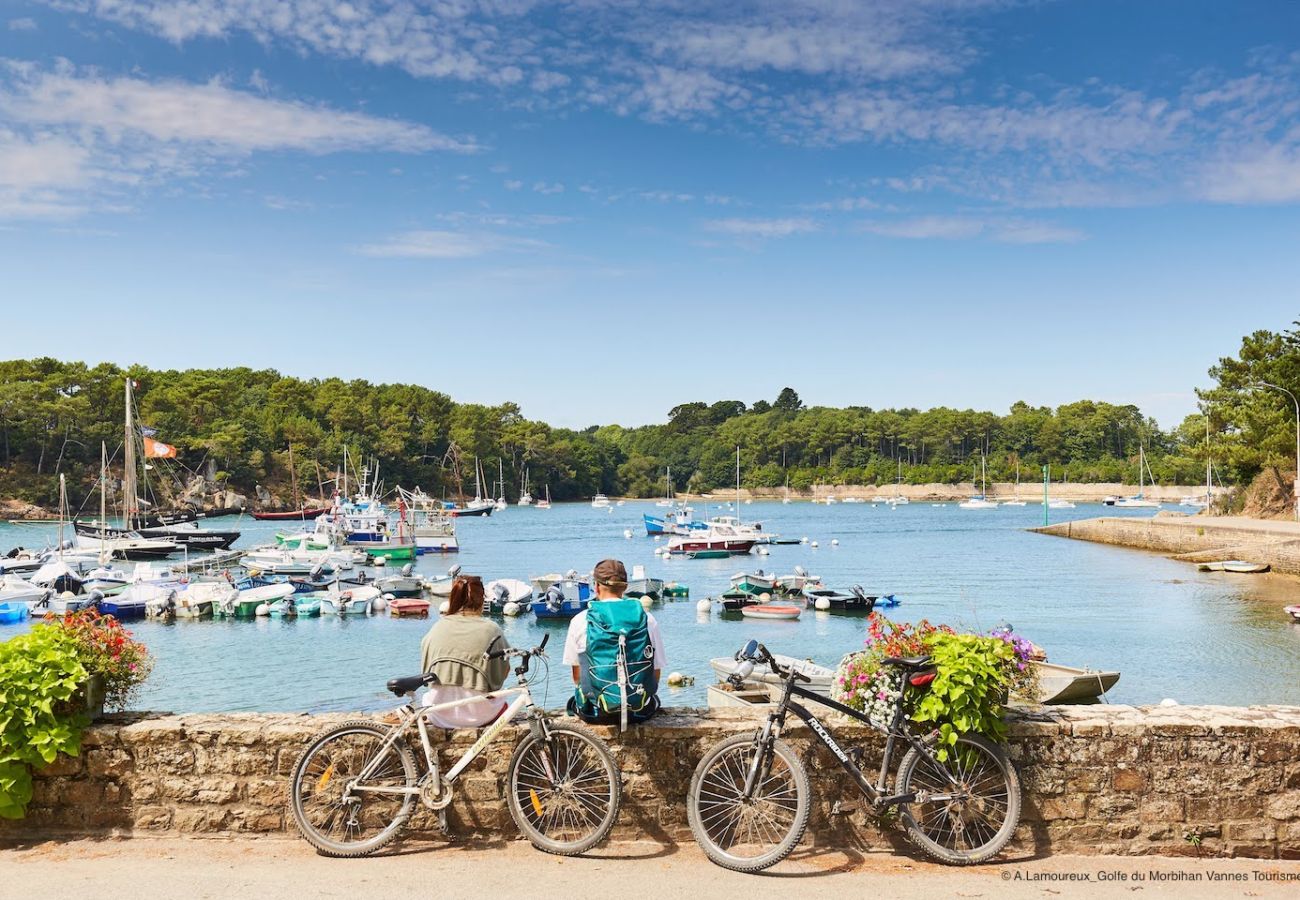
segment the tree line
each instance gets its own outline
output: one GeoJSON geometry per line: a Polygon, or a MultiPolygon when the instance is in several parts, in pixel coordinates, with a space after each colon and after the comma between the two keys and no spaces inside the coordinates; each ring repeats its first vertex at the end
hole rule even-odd
{"type": "MultiPolygon", "coordinates": [[[[814,485],[967,482],[984,456],[991,480],[1040,480],[1040,466],[1050,464],[1056,481],[1136,481],[1138,448],[1144,447],[1155,477],[1162,482],[1197,483],[1204,473],[1204,420],[1194,416],[1168,432],[1134,406],[1082,400],[1052,408],[1016,402],[1006,414],[940,407],[927,410],[809,407],[788,387],[772,400],[687,402],[670,409],[664,423],[631,428],[610,424],[575,431],[528,419],[513,402],[492,406],[456,402],[444,393],[417,385],[289,377],[265,368],[164,370],[42,359],[0,361],[0,496],[49,505],[57,498],[57,474],[66,473],[73,493],[85,497],[95,488],[102,440],[112,454],[122,441],[123,379],[133,378],[140,423],[177,448],[181,464],[249,495],[259,483],[285,499],[292,447],[299,482],[310,496],[322,483],[327,495],[346,446],[354,459],[378,459],[386,486],[399,484],[453,499],[472,489],[474,458],[494,477],[501,460],[509,499],[516,498],[525,467],[535,495],[548,485],[554,500],[586,498],[596,493],[649,497],[664,494],[669,467],[675,491],[700,492],[734,486],[737,446],[744,487],[807,489],[814,485]]],[[[1256,394],[1231,427],[1228,402],[1238,375],[1237,362],[1225,360],[1213,372],[1222,384],[1203,393],[1220,412],[1213,426],[1234,449],[1222,459],[1221,475],[1235,482],[1280,455],[1278,397],[1256,394]]],[[[1280,382],[1300,386],[1296,335],[1267,336],[1248,337],[1249,347],[1297,358],[1265,369],[1280,382]]]]}

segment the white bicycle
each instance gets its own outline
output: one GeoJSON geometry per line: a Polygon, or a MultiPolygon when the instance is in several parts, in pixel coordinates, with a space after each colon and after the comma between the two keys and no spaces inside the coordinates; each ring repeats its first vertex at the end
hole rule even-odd
{"type": "Polygon", "coordinates": [[[459,776],[522,710],[529,726],[509,760],[506,802],[519,830],[541,851],[570,856],[587,851],[607,836],[617,818],[621,797],[621,772],[606,744],[578,723],[550,721],[531,698],[528,674],[531,659],[544,657],[548,634],[537,648],[496,651],[489,657],[515,657],[518,685],[489,694],[418,708],[414,698],[416,689],[438,682],[432,673],[389,680],[387,689],[409,701],[397,710],[398,722],[390,726],[370,721],[353,721],[325,730],[313,739],[293,766],[289,803],[291,816],[303,837],[325,856],[358,857],[375,852],[400,836],[418,802],[438,813],[443,824],[459,776]],[[464,755],[443,775],[430,740],[425,713],[448,711],[467,704],[514,698],[464,755]],[[422,773],[405,737],[412,729],[418,733],[425,763],[422,773]]]}

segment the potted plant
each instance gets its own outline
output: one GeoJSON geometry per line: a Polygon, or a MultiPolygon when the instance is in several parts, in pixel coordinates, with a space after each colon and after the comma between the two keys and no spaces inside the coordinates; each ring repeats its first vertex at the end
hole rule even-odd
{"type": "Polygon", "coordinates": [[[146,647],[134,638],[114,617],[100,614],[93,610],[85,610],[54,620],[54,624],[74,641],[79,657],[87,672],[87,678],[80,688],[79,697],[84,703],[84,711],[94,719],[102,715],[105,709],[123,709],[132,701],[152,670],[154,662],[146,647]]]}
{"type": "Polygon", "coordinates": [[[986,635],[957,632],[947,626],[930,624],[926,619],[913,624],[894,622],[879,614],[871,614],[865,649],[843,658],[832,685],[832,696],[886,727],[898,694],[906,689],[901,671],[882,665],[883,658],[927,656],[933,661],[936,677],[923,688],[909,690],[904,709],[913,722],[929,724],[939,731],[939,758],[946,758],[945,746],[955,745],[960,735],[973,732],[1001,742],[1006,737],[1005,706],[1010,692],[1033,694],[1034,669],[1029,663],[1035,649],[1031,643],[1005,629],[986,635]]]}

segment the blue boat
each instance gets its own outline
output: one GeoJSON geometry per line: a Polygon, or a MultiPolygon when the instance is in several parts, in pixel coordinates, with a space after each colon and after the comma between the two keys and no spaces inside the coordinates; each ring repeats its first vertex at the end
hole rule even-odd
{"type": "Polygon", "coordinates": [[[590,586],[582,582],[563,581],[551,585],[541,597],[529,604],[537,619],[569,619],[586,609],[589,603],[590,586]]]}
{"type": "Polygon", "coordinates": [[[24,602],[14,601],[0,603],[0,624],[12,624],[20,622],[26,619],[28,615],[28,605],[24,602]]]}
{"type": "Polygon", "coordinates": [[[128,592],[111,597],[106,597],[99,602],[98,611],[104,615],[110,615],[121,621],[126,621],[146,618],[146,601],[142,599],[134,599],[128,592]]]}
{"type": "Polygon", "coordinates": [[[689,508],[685,508],[666,513],[663,517],[643,513],[643,520],[647,535],[652,536],[684,535],[693,530],[699,530],[708,528],[707,523],[695,521],[689,508]]]}

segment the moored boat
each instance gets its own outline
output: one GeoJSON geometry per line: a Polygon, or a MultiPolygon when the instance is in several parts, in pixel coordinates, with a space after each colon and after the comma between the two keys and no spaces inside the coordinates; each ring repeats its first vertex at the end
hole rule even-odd
{"type": "Polygon", "coordinates": [[[428,618],[430,602],[420,598],[406,597],[392,600],[388,604],[388,611],[392,617],[409,617],[428,618]]]}
{"type": "Polygon", "coordinates": [[[745,606],[741,610],[741,614],[749,618],[776,620],[794,620],[799,618],[801,611],[800,607],[792,605],[759,603],[745,606]]]}
{"type": "Polygon", "coordinates": [[[1038,694],[1036,701],[1043,704],[1059,704],[1096,702],[1120,679],[1120,673],[1116,671],[1098,671],[1061,665],[1042,661],[1033,661],[1029,664],[1034,666],[1037,674],[1038,694]]]}
{"type": "Polygon", "coordinates": [[[1265,573],[1270,570],[1270,565],[1266,563],[1258,563],[1242,560],[1225,560],[1198,564],[1198,570],[1204,572],[1220,572],[1240,574],[1252,574],[1265,573]]]}
{"type": "Polygon", "coordinates": [[[584,585],[580,582],[562,581],[548,587],[542,596],[532,601],[530,608],[537,619],[569,619],[586,609],[589,602],[583,594],[584,585]]]}
{"type": "Polygon", "coordinates": [[[4,601],[0,603],[0,624],[15,624],[24,621],[29,616],[29,608],[27,602],[13,601],[4,601]]]}
{"type": "MultiPolygon", "coordinates": [[[[806,686],[809,690],[824,696],[830,696],[835,670],[812,662],[781,655],[774,653],[774,658],[782,668],[791,668],[810,679],[806,686]]],[[[748,681],[778,686],[783,683],[781,677],[773,672],[767,663],[756,664],[748,677],[748,681]]],[[[733,657],[718,657],[710,660],[710,666],[720,679],[725,681],[735,670],[738,664],[733,657]]]]}
{"type": "Polygon", "coordinates": [[[533,585],[517,579],[496,579],[485,585],[483,609],[484,615],[517,615],[521,612],[526,611],[534,593],[533,585]]]}

